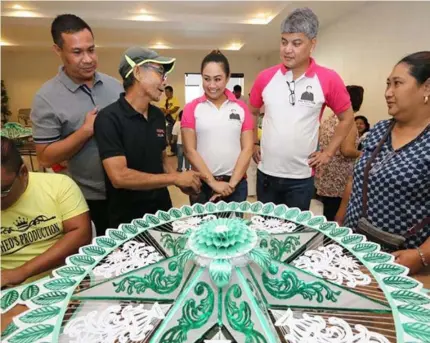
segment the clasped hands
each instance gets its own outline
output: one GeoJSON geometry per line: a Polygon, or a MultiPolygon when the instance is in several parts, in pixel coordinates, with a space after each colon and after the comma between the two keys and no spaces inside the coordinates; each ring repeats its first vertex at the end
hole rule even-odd
{"type": "Polygon", "coordinates": [[[223,181],[219,181],[212,177],[206,177],[202,174],[198,172],[194,171],[185,171],[187,172],[178,173],[175,185],[181,189],[181,191],[188,195],[193,195],[197,194],[201,192],[202,181],[206,182],[212,189],[215,194],[211,197],[210,201],[213,201],[221,197],[226,197],[232,194],[235,190],[235,186],[227,182],[223,181]]]}
{"type": "Polygon", "coordinates": [[[230,196],[235,190],[235,186],[228,182],[222,181],[213,180],[208,182],[208,184],[212,189],[214,191],[214,195],[208,200],[212,202],[219,198],[226,197],[230,196]]]}

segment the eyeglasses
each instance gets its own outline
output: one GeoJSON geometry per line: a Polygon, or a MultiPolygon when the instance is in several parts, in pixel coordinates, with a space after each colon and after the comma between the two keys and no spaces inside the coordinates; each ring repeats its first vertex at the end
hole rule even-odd
{"type": "Polygon", "coordinates": [[[17,177],[17,175],[16,175],[13,181],[10,185],[11,186],[6,187],[6,189],[1,189],[1,198],[3,198],[7,196],[8,196],[12,189],[17,177]]]}
{"type": "Polygon", "coordinates": [[[290,92],[289,99],[290,104],[294,106],[296,101],[295,90],[295,81],[290,81],[292,82],[286,81],[290,92]]]}
{"type": "Polygon", "coordinates": [[[158,67],[154,65],[145,63],[145,64],[142,65],[142,67],[150,69],[154,69],[152,70],[156,71],[162,78],[164,82],[167,78],[167,73],[165,71],[163,66],[158,66],[158,67]]]}

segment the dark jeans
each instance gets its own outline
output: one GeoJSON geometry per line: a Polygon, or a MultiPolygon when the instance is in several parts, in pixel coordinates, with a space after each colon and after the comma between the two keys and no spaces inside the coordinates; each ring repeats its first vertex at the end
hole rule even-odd
{"type": "Polygon", "coordinates": [[[191,168],[190,164],[188,160],[185,156],[184,153],[183,146],[182,144],[178,144],[176,145],[177,149],[178,166],[177,169],[178,171],[182,171],[184,162],[185,160],[185,170],[190,170],[191,168]]]}
{"type": "Polygon", "coordinates": [[[295,179],[275,177],[265,174],[259,170],[257,172],[257,200],[263,203],[272,202],[275,204],[284,204],[290,207],[297,207],[303,211],[309,209],[314,190],[314,178],[312,177],[304,179],[295,179]]]}
{"type": "Polygon", "coordinates": [[[320,198],[324,206],[324,210],[323,211],[324,215],[328,221],[333,221],[341,203],[342,199],[341,197],[332,197],[320,196],[320,198]]]}
{"type": "MultiPolygon", "coordinates": [[[[247,200],[248,188],[247,179],[242,179],[236,187],[234,192],[229,196],[225,198],[219,199],[227,202],[241,202],[247,200]]],[[[214,193],[212,189],[205,183],[202,183],[202,189],[200,193],[196,196],[190,196],[190,203],[192,204],[199,203],[203,204],[207,203],[214,193]]]]}
{"type": "Polygon", "coordinates": [[[108,227],[108,200],[86,200],[89,207],[91,220],[95,224],[97,236],[101,236],[105,234],[105,232],[108,227]]]}

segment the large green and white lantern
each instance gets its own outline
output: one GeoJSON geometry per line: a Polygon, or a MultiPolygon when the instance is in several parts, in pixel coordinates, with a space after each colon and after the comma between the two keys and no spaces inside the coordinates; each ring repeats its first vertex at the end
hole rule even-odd
{"type": "Polygon", "coordinates": [[[407,276],[408,268],[395,264],[392,255],[382,252],[379,245],[368,241],[364,237],[319,216],[282,205],[220,202],[190,206],[150,215],[106,232],[106,236],[94,238],[92,244],[81,248],[79,254],[68,257],[66,265],[54,271],[52,277],[2,292],[1,308],[4,313],[17,304],[25,304],[29,309],[15,318],[13,323],[2,333],[2,342],[19,343],[41,342],[80,343],[111,343],[138,342],[161,343],[201,342],[210,343],[275,343],[279,342],[304,343],[351,343],[430,342],[430,301],[419,282],[407,276]]]}

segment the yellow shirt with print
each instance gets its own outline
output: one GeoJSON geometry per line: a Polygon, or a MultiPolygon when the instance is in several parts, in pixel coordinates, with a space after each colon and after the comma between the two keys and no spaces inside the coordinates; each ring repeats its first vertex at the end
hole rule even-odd
{"type": "MultiPolygon", "coordinates": [[[[34,173],[30,172],[28,186],[26,190],[16,203],[9,208],[1,211],[1,269],[11,269],[21,266],[26,262],[43,253],[63,237],[63,222],[88,211],[88,207],[80,189],[74,181],[66,175],[46,173],[34,173]]],[[[32,281],[47,274],[43,273],[26,281],[32,281]]]]}
{"type": "MultiPolygon", "coordinates": [[[[176,97],[173,96],[171,99],[165,99],[164,108],[167,109],[172,109],[176,107],[180,107],[179,103],[176,97]]],[[[178,117],[180,110],[179,108],[176,112],[171,114],[172,118],[176,121],[178,117]]]]}

